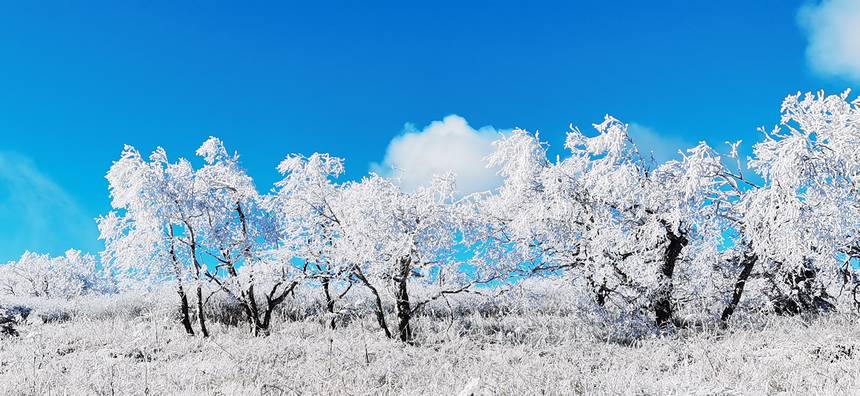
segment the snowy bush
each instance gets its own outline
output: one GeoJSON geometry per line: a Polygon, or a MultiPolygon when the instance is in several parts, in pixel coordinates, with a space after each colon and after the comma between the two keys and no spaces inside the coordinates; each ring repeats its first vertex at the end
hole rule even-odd
{"type": "Polygon", "coordinates": [[[54,257],[44,254],[25,252],[19,260],[0,266],[0,293],[16,296],[26,296],[52,298],[68,298],[88,294],[98,294],[111,292],[114,288],[110,272],[97,264],[95,257],[76,250],[68,250],[64,256],[54,257]]]}

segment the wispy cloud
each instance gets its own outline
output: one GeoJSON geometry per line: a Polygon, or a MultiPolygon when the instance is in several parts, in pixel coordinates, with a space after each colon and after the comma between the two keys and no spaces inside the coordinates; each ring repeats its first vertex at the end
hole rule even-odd
{"type": "Polygon", "coordinates": [[[484,158],[492,152],[492,142],[500,137],[500,131],[490,126],[485,126],[478,129],[472,128],[464,118],[456,115],[450,115],[439,121],[434,121],[419,131],[409,123],[404,128],[404,132],[390,142],[383,163],[371,165],[372,170],[386,176],[396,177],[405,190],[412,190],[431,181],[434,175],[442,175],[452,170],[457,176],[457,186],[460,193],[464,194],[492,189],[500,184],[501,180],[494,169],[487,169],[484,158]]]}
{"type": "Polygon", "coordinates": [[[679,150],[684,150],[694,145],[683,139],[676,137],[660,133],[649,127],[635,123],[630,123],[628,127],[628,132],[630,136],[637,145],[644,156],[651,155],[658,165],[672,159],[676,159],[680,158],[679,150]]]}
{"type": "Polygon", "coordinates": [[[809,4],[802,7],[798,13],[798,20],[802,28],[806,31],[808,38],[808,45],[806,51],[807,59],[814,70],[824,75],[841,77],[860,82],[860,0],[825,0],[817,4],[809,4]]]}
{"type": "Polygon", "coordinates": [[[70,195],[51,179],[42,173],[30,159],[23,155],[7,152],[0,152],[0,225],[0,263],[16,258],[26,250],[47,252],[57,254],[71,248],[87,249],[97,246],[97,234],[94,221],[84,212],[70,195]]]}

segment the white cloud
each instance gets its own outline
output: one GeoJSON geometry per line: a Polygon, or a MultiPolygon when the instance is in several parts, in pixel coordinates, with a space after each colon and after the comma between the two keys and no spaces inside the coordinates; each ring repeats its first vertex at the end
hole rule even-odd
{"type": "Polygon", "coordinates": [[[685,140],[680,138],[665,135],[659,133],[652,128],[635,123],[628,124],[628,133],[638,147],[644,157],[652,156],[657,165],[661,164],[671,159],[680,159],[679,149],[682,151],[694,146],[685,140]]]}
{"type": "Polygon", "coordinates": [[[807,5],[801,8],[798,14],[799,23],[806,30],[809,42],[806,51],[808,60],[813,69],[824,75],[843,77],[860,82],[860,0],[825,0],[818,5],[807,5]]]}
{"type": "Polygon", "coordinates": [[[70,248],[89,249],[97,246],[97,233],[94,220],[85,214],[69,194],[48,177],[39,171],[29,158],[15,153],[0,152],[0,225],[0,263],[17,258],[22,253],[27,250],[59,254],[70,248]]]}
{"type": "Polygon", "coordinates": [[[500,137],[500,131],[490,126],[485,126],[476,130],[470,126],[464,118],[456,115],[450,115],[439,121],[434,121],[419,132],[410,123],[405,126],[404,133],[392,140],[389,144],[382,164],[372,164],[372,170],[381,174],[397,178],[405,190],[412,190],[431,181],[434,175],[441,175],[453,170],[457,177],[457,188],[461,194],[489,190],[501,184],[501,178],[496,175],[496,170],[487,168],[484,158],[492,152],[492,142],[500,137]]]}

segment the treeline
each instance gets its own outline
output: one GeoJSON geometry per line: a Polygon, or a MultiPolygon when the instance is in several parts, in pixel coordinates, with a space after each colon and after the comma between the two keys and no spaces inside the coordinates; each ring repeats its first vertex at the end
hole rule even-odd
{"type": "MultiPolygon", "coordinates": [[[[253,334],[267,334],[276,308],[298,287],[320,292],[333,329],[340,302],[357,287],[372,296],[371,313],[384,335],[410,343],[414,339],[411,322],[431,300],[517,284],[522,278],[563,278],[579,291],[571,304],[590,311],[607,322],[638,321],[660,328],[688,325],[693,318],[727,324],[740,307],[764,313],[797,314],[860,308],[856,267],[860,253],[860,100],[849,101],[847,92],[841,95],[799,94],[785,98],[780,125],[763,133],[747,159],[739,157],[740,142],[728,144],[725,154],[703,142],[683,152],[681,158],[658,165],[630,139],[626,125],[609,116],[588,135],[574,128],[567,135],[564,158],[550,159],[539,136],[520,129],[500,137],[487,161],[505,179],[497,190],[459,197],[454,175],[439,175],[432,183],[414,191],[403,191],[394,180],[371,174],[358,181],[337,181],[344,170],[343,160],[326,154],[290,155],[276,168],[283,176],[268,193],[261,194],[238,160],[217,138],[209,138],[197,151],[200,167],[185,159],[171,160],[161,147],[146,157],[128,145],[107,173],[113,210],[97,220],[105,246],[99,267],[80,257],[68,259],[94,271],[106,271],[115,289],[173,282],[182,325],[189,334],[209,335],[204,307],[209,289],[226,294],[240,306],[253,334]],[[419,298],[412,291],[417,284],[430,291],[419,298]]],[[[23,281],[6,292],[49,293],[23,281]]]]}

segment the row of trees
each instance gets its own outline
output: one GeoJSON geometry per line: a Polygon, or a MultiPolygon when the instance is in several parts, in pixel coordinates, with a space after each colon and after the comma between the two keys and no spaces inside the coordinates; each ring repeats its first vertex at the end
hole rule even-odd
{"type": "Polygon", "coordinates": [[[706,313],[727,322],[743,298],[753,306],[788,314],[858,307],[857,259],[860,252],[858,205],[860,174],[860,101],[849,102],[847,93],[828,97],[822,93],[790,96],[783,102],[781,125],[764,134],[764,140],[753,145],[753,156],[746,161],[753,177],[746,177],[738,153],[740,142],[729,144],[729,154],[722,156],[704,142],[685,151],[682,159],[651,167],[627,134],[627,127],[612,117],[595,126],[598,134],[589,137],[574,128],[568,135],[566,144],[571,156],[553,163],[547,160],[544,145],[534,136],[519,130],[499,141],[489,163],[500,166],[506,179],[499,193],[488,196],[482,208],[486,219],[494,219],[496,232],[517,247],[520,257],[536,262],[531,271],[561,270],[590,294],[598,309],[640,315],[650,312],[658,326],[685,325],[681,311],[706,313]]]}
{"type": "Polygon", "coordinates": [[[847,92],[841,95],[797,94],[784,99],[781,122],[752,147],[752,156],[742,161],[737,141],[722,154],[703,142],[683,152],[681,159],[655,165],[628,136],[627,126],[609,115],[588,135],[573,127],[567,135],[565,158],[548,159],[546,144],[536,135],[520,129],[499,137],[487,166],[497,167],[505,182],[496,190],[457,198],[454,175],[440,175],[431,184],[412,192],[403,192],[394,181],[372,174],[358,181],[337,181],[344,170],[343,160],[326,154],[290,155],[277,167],[283,177],[270,192],[263,195],[218,138],[209,138],[197,152],[203,163],[197,169],[186,159],[171,161],[161,147],[147,158],[128,145],[107,174],[114,211],[97,220],[105,245],[101,263],[126,284],[149,284],[167,280],[174,283],[183,326],[188,333],[206,335],[205,284],[228,295],[240,305],[254,334],[267,333],[274,310],[299,286],[319,291],[331,316],[348,292],[362,287],[372,298],[372,313],[385,336],[412,341],[411,321],[429,301],[490,286],[509,286],[526,277],[564,277],[581,292],[574,304],[608,320],[646,320],[661,328],[686,325],[693,314],[727,323],[740,305],[786,314],[856,309],[860,304],[860,280],[855,269],[860,257],[860,199],[860,100],[849,101],[847,92]],[[412,289],[419,283],[431,291],[418,299],[412,289]],[[386,307],[393,307],[395,319],[388,318],[386,307]]]}
{"type": "Polygon", "coordinates": [[[469,208],[454,201],[452,178],[443,178],[413,193],[404,193],[392,181],[373,174],[359,182],[334,183],[343,170],[343,160],[323,154],[289,156],[277,167],[284,177],[269,194],[261,195],[239,164],[237,155],[229,154],[220,140],[210,137],[197,152],[205,164],[197,170],[184,158],[172,163],[160,147],[147,159],[129,145],[107,173],[113,205],[117,210],[97,220],[106,246],[102,260],[129,280],[148,283],[169,277],[175,284],[184,327],[189,334],[195,334],[194,320],[201,335],[207,336],[203,287],[206,281],[241,304],[255,335],[268,331],[273,312],[296,287],[307,284],[317,286],[325,298],[327,310],[334,314],[338,301],[355,286],[365,287],[374,297],[375,315],[384,334],[407,341],[412,339],[410,320],[426,302],[450,293],[456,293],[498,277],[497,264],[475,256],[467,262],[457,259],[467,251],[470,241],[465,238],[469,208]],[[422,302],[411,299],[410,283],[417,281],[427,283],[437,291],[422,302]],[[387,298],[393,298],[396,309],[396,327],[390,327],[384,307],[387,298]],[[196,305],[196,320],[191,319],[191,305],[196,305]]]}

